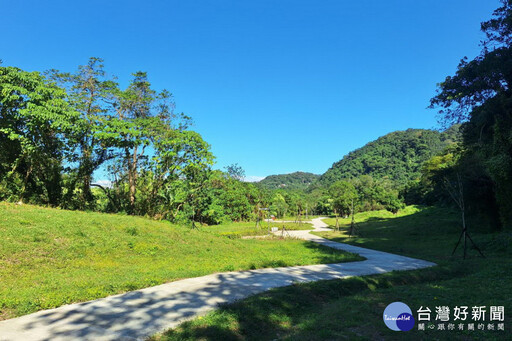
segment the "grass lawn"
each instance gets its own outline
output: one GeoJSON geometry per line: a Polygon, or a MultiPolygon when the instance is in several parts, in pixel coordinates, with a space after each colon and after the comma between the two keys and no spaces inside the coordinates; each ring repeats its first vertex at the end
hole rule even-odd
{"type": "MultiPolygon", "coordinates": [[[[453,258],[451,253],[460,233],[459,213],[448,209],[409,207],[396,216],[384,211],[357,214],[356,219],[362,237],[349,238],[345,231],[351,219],[342,220],[342,232],[320,233],[325,237],[338,241],[433,261],[440,265],[432,268],[412,271],[394,272],[378,275],[294,285],[289,287],[275,289],[223,307],[205,316],[185,323],[180,326],[161,335],[154,336],[152,340],[212,340],[221,338],[225,340],[272,340],[277,339],[300,340],[360,340],[375,339],[379,340],[484,339],[504,340],[510,339],[512,304],[512,236],[506,233],[492,234],[472,230],[472,237],[485,254],[487,258],[480,258],[475,250],[470,250],[468,259],[462,260],[460,248],[453,258]],[[449,306],[452,312],[455,306],[469,306],[468,324],[473,306],[487,306],[486,328],[489,321],[489,306],[505,306],[505,331],[481,331],[475,326],[475,331],[438,330],[417,331],[417,324],[410,332],[393,332],[383,324],[383,311],[388,304],[400,300],[410,306],[415,319],[417,310],[422,306],[431,308],[434,327],[438,329],[435,319],[436,306],[449,306]]],[[[333,224],[334,219],[327,219],[328,223],[333,224]]]]}
{"type": "MultiPolygon", "coordinates": [[[[298,217],[293,215],[288,215],[282,218],[276,220],[295,221],[296,221],[298,217]]],[[[305,215],[302,216],[302,221],[310,221],[313,219],[321,217],[322,216],[316,215],[308,215],[307,220],[305,215]]]]}
{"type": "Polygon", "coordinates": [[[60,210],[27,205],[20,206],[0,202],[0,320],[70,303],[94,299],[184,278],[200,276],[216,272],[252,269],[268,267],[329,263],[357,260],[361,257],[298,240],[252,240],[232,239],[209,232],[202,228],[192,229],[138,217],[60,210]]]}
{"type": "Polygon", "coordinates": [[[313,229],[312,224],[303,222],[302,224],[292,222],[292,223],[269,222],[261,222],[261,227],[257,228],[255,226],[255,222],[236,222],[204,227],[200,228],[204,230],[218,235],[231,237],[232,238],[236,238],[244,236],[260,236],[268,234],[269,227],[278,227],[280,231],[283,226],[288,230],[309,230],[313,229]]]}

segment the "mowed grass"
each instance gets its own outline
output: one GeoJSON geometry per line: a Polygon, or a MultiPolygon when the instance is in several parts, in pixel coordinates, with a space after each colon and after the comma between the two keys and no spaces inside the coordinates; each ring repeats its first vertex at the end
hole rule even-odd
{"type": "Polygon", "coordinates": [[[276,227],[281,231],[283,227],[287,230],[309,230],[313,229],[312,224],[305,222],[301,223],[289,222],[284,223],[282,222],[269,222],[271,223],[266,222],[261,222],[259,227],[256,227],[256,222],[235,222],[212,226],[200,227],[204,230],[215,234],[232,238],[238,238],[244,236],[261,236],[269,234],[269,228],[276,227]]]}
{"type": "Polygon", "coordinates": [[[200,276],[216,272],[242,270],[269,267],[341,262],[359,260],[358,256],[340,252],[308,242],[297,240],[252,240],[232,239],[207,232],[203,228],[193,229],[138,217],[60,210],[27,205],[20,206],[0,202],[0,320],[70,303],[93,299],[185,278],[200,276]]]}
{"type": "MultiPolygon", "coordinates": [[[[277,220],[292,221],[298,221],[298,216],[294,215],[288,215],[281,218],[277,220]]],[[[322,216],[316,215],[309,215],[306,217],[305,213],[301,218],[302,221],[310,221],[313,219],[321,217],[322,216]]]]}
{"type": "Polygon", "coordinates": [[[289,287],[275,289],[223,307],[203,317],[185,323],[163,334],[154,336],[152,340],[272,340],[276,339],[293,340],[475,340],[483,339],[498,340],[510,339],[512,304],[512,236],[508,233],[485,233],[470,225],[473,239],[485,253],[486,258],[481,258],[473,248],[468,251],[468,259],[462,260],[461,248],[452,258],[451,253],[460,233],[459,213],[450,209],[409,207],[397,215],[382,211],[361,213],[355,216],[362,237],[348,237],[346,231],[351,219],[342,220],[342,232],[318,233],[333,240],[428,260],[436,262],[439,266],[415,271],[399,271],[378,275],[294,285],[289,287]],[[429,307],[432,311],[432,319],[437,329],[436,306],[449,306],[452,312],[455,306],[483,306],[487,307],[486,329],[489,322],[489,306],[505,306],[505,331],[478,330],[475,323],[475,331],[433,330],[419,331],[416,324],[414,329],[408,332],[393,332],[383,324],[383,312],[386,306],[396,300],[410,305],[416,319],[419,307],[429,307]]]}

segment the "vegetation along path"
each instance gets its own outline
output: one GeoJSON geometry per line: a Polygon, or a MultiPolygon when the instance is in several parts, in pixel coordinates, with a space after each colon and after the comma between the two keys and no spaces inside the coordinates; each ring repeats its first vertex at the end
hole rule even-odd
{"type": "MultiPolygon", "coordinates": [[[[333,248],[359,254],[367,259],[359,262],[274,268],[246,271],[219,273],[206,276],[182,280],[88,302],[68,305],[0,322],[0,340],[69,340],[73,339],[90,340],[130,340],[143,339],[164,329],[171,328],[186,320],[214,309],[220,304],[234,301],[272,288],[290,285],[295,282],[305,282],[382,273],[395,270],[409,270],[433,266],[436,264],[430,262],[335,242],[311,234],[307,231],[289,231],[290,236],[312,241],[333,248]]],[[[313,220],[314,231],[327,231],[327,225],[319,218],[313,220]]]]}

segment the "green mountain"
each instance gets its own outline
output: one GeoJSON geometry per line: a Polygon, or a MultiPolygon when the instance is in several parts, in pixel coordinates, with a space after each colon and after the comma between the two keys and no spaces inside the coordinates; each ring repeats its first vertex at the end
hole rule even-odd
{"type": "Polygon", "coordinates": [[[405,131],[396,131],[381,137],[350,153],[337,162],[325,173],[318,179],[322,184],[328,185],[338,180],[357,177],[364,175],[369,175],[376,179],[388,178],[398,185],[403,185],[410,181],[419,177],[422,163],[439,153],[449,145],[457,141],[459,133],[459,126],[453,126],[443,132],[421,129],[409,129],[405,131]]]}
{"type": "Polygon", "coordinates": [[[282,188],[287,189],[306,189],[308,186],[319,178],[319,175],[311,173],[303,172],[296,172],[288,174],[271,175],[258,182],[259,185],[265,188],[272,189],[282,188]]]}

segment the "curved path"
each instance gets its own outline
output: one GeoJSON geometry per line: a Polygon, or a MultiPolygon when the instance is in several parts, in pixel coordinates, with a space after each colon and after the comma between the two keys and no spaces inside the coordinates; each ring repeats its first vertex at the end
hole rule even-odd
{"type": "MultiPolygon", "coordinates": [[[[436,264],[430,262],[330,241],[311,234],[307,231],[288,231],[291,236],[304,239],[330,247],[355,253],[365,257],[365,261],[346,263],[274,268],[235,272],[219,273],[196,278],[187,279],[87,302],[68,305],[0,322],[0,340],[21,340],[25,341],[42,340],[139,340],[165,329],[174,327],[183,321],[205,313],[216,308],[219,304],[231,302],[272,288],[290,285],[296,282],[304,282],[382,273],[394,270],[409,270],[433,266],[436,264]]],[[[327,231],[327,225],[319,218],[313,220],[314,231],[327,231]]]]}

